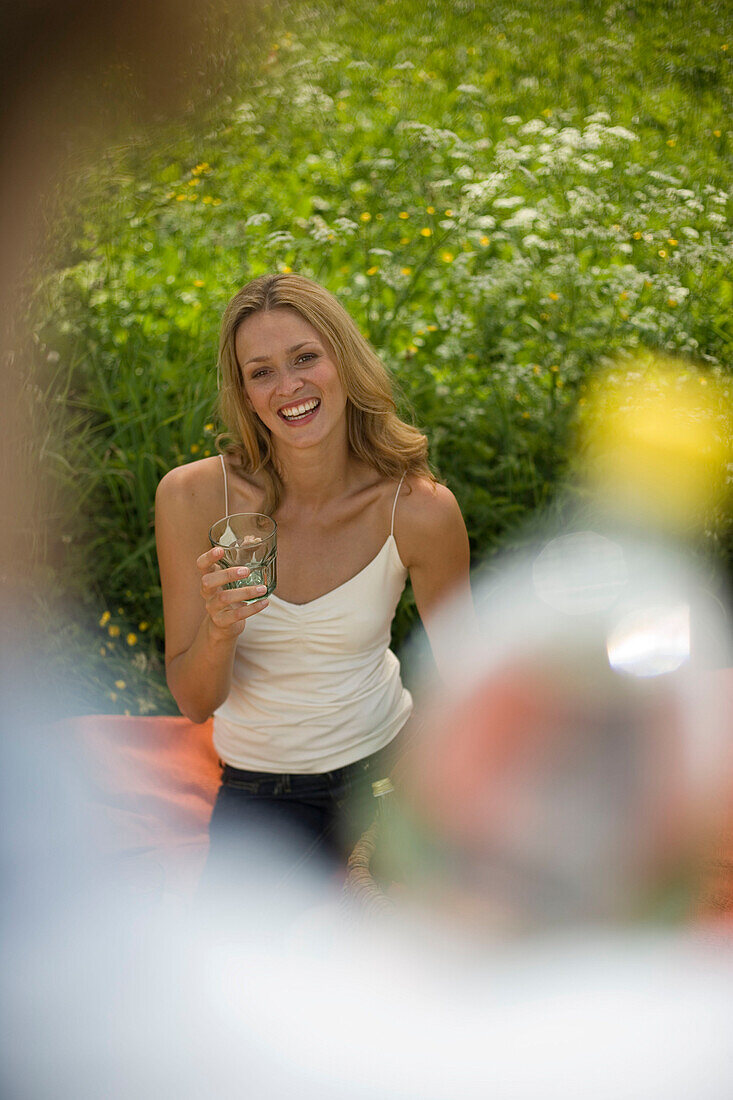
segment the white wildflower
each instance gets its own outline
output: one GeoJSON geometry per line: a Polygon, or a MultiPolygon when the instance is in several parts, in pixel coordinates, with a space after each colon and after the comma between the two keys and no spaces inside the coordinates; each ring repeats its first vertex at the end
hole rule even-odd
{"type": "Polygon", "coordinates": [[[269,223],[272,219],[272,215],[266,212],[251,214],[245,222],[245,227],[250,227],[262,225],[269,223]]]}
{"type": "Polygon", "coordinates": [[[546,129],[546,124],[540,119],[533,119],[522,125],[519,131],[522,135],[530,135],[542,132],[546,129]]]}
{"type": "Polygon", "coordinates": [[[494,207],[502,209],[512,209],[518,206],[521,206],[524,201],[523,197],[514,195],[515,196],[509,196],[499,197],[494,200],[494,207]]]}
{"type": "Polygon", "coordinates": [[[466,94],[481,94],[481,89],[474,85],[470,84],[459,84],[456,89],[459,92],[466,94]]]}
{"type": "Polygon", "coordinates": [[[506,228],[521,228],[533,224],[536,220],[540,218],[540,213],[535,208],[525,207],[516,211],[513,216],[504,223],[506,228]]]}
{"type": "Polygon", "coordinates": [[[624,140],[631,142],[640,141],[639,136],[626,128],[621,126],[607,127],[606,133],[624,140]]]}
{"type": "Polygon", "coordinates": [[[565,127],[558,132],[557,139],[563,144],[576,148],[580,147],[583,142],[583,136],[577,128],[573,127],[565,127]]]}
{"type": "Polygon", "coordinates": [[[359,229],[359,224],[345,217],[340,217],[334,220],[334,226],[342,235],[347,236],[355,234],[359,229]]]}

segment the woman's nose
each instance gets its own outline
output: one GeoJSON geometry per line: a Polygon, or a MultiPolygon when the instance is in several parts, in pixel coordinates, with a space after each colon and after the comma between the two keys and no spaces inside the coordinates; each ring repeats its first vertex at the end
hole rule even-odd
{"type": "Polygon", "coordinates": [[[294,369],[285,368],[280,374],[278,380],[278,392],[284,395],[289,395],[298,391],[303,386],[303,380],[294,369]]]}

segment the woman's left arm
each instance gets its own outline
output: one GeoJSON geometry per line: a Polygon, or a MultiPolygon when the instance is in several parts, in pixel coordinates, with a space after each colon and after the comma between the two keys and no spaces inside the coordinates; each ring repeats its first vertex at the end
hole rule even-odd
{"type": "Polygon", "coordinates": [[[474,613],[469,584],[470,551],[466,527],[457,502],[452,492],[444,485],[433,485],[425,479],[410,479],[410,493],[399,499],[395,534],[401,558],[408,569],[418,611],[431,645],[439,674],[446,675],[446,670],[439,637],[433,625],[438,608],[447,600],[452,600],[457,614],[470,619],[465,625],[472,630],[474,613]]]}

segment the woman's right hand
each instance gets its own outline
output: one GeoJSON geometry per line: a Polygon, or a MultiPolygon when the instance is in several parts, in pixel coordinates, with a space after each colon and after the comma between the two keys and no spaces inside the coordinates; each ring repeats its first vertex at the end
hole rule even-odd
{"type": "Polygon", "coordinates": [[[241,634],[248,618],[268,607],[268,599],[258,599],[256,603],[242,603],[246,600],[252,600],[264,595],[267,589],[265,585],[249,586],[227,590],[223,587],[230,583],[244,579],[250,572],[246,567],[234,567],[223,569],[218,564],[225,552],[221,547],[216,547],[198,557],[196,565],[201,575],[200,593],[204,601],[211,625],[220,636],[234,638],[241,634]]]}

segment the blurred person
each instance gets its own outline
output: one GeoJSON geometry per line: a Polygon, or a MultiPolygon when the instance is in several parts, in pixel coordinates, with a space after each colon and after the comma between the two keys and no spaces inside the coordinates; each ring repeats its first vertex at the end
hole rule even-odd
{"type": "Polygon", "coordinates": [[[259,277],[235,294],[224,312],[220,340],[220,411],[230,439],[222,454],[173,469],[161,480],[156,499],[156,531],[164,606],[168,684],[183,714],[199,723],[214,715],[214,743],[223,765],[222,784],[212,817],[208,875],[227,846],[245,855],[253,833],[286,834],[295,861],[340,857],[358,836],[357,816],[343,812],[369,796],[369,784],[389,771],[412,709],[411,696],[401,683],[399,662],[389,648],[391,621],[409,573],[420,616],[428,629],[434,609],[451,591],[468,589],[469,549],[465,526],[453,494],[429,470],[426,437],[397,417],[388,372],[338,300],[313,281],[293,273],[259,277]],[[277,523],[277,589],[266,599],[264,585],[226,590],[247,570],[218,568],[225,551],[207,548],[207,532],[223,516],[254,512],[271,516],[277,523]]]}

